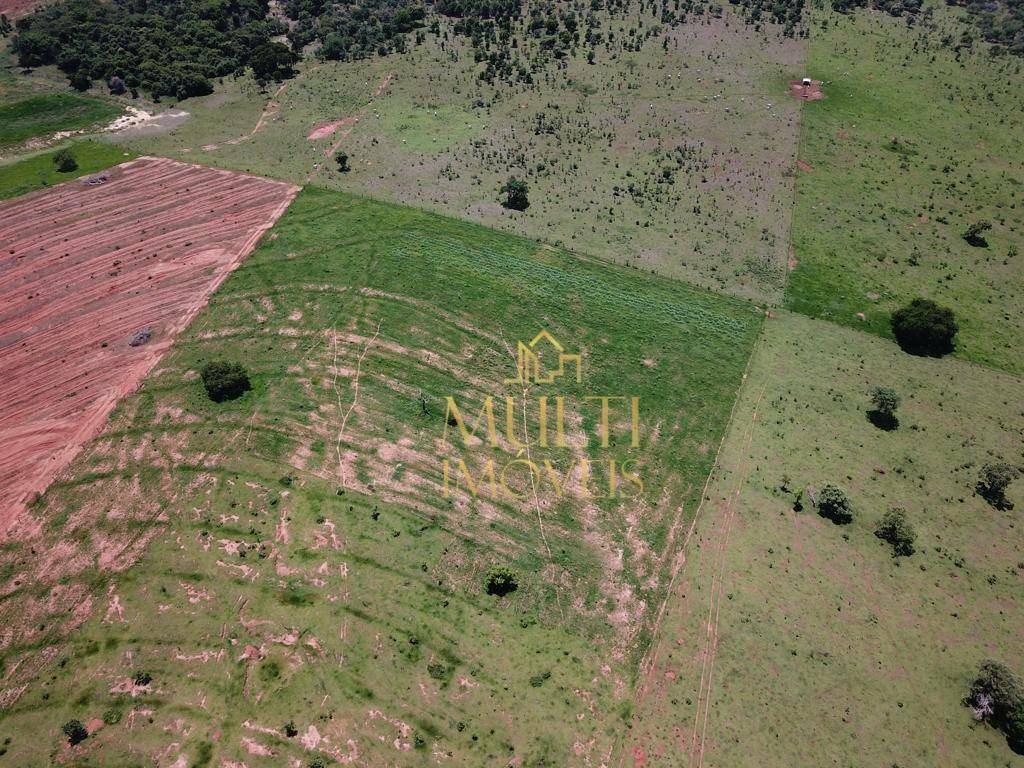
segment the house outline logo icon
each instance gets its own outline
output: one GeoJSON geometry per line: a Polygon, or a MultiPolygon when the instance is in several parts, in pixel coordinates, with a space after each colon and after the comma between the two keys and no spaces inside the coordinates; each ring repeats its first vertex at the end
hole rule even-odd
{"type": "Polygon", "coordinates": [[[582,383],[581,355],[566,353],[562,344],[547,330],[542,330],[527,344],[517,340],[517,377],[504,380],[506,384],[551,384],[566,374],[566,366],[569,362],[575,365],[575,382],[582,383]],[[557,353],[558,368],[545,373],[542,367],[540,351],[537,346],[543,339],[556,355],[557,353]]]}

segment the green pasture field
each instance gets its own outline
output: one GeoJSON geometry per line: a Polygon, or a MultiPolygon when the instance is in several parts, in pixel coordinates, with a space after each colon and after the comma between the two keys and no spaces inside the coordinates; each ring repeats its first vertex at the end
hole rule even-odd
{"type": "Polygon", "coordinates": [[[20,143],[35,137],[43,137],[61,131],[73,131],[109,122],[120,114],[122,109],[106,101],[68,93],[47,93],[21,99],[8,103],[0,104],[0,146],[20,143]]]}
{"type": "MultiPolygon", "coordinates": [[[[304,189],[256,251],[231,275],[138,392],[120,404],[107,429],[33,507],[20,527],[38,534],[3,546],[0,613],[5,624],[3,701],[14,701],[0,725],[8,760],[27,768],[72,758],[76,765],[276,765],[321,758],[362,765],[500,765],[518,757],[523,765],[589,765],[604,759],[630,715],[636,670],[664,593],[671,559],[695,511],[763,315],[750,304],[426,212],[312,187],[304,189]],[[510,484],[522,497],[443,493],[442,459],[506,463],[525,454],[506,437],[496,449],[445,438],[447,395],[473,414],[486,395],[498,397],[502,429],[507,395],[518,420],[525,389],[513,383],[517,341],[530,341],[542,328],[583,359],[582,380],[563,383],[569,449],[531,447],[531,460],[629,460],[645,488],[610,498],[599,482],[567,485],[562,495],[513,474],[510,484]],[[214,358],[241,361],[252,374],[252,391],[217,406],[205,396],[197,371],[214,358]],[[639,396],[639,445],[629,440],[629,418],[616,411],[608,448],[601,448],[599,412],[580,400],[593,394],[639,396]],[[504,598],[485,594],[486,573],[496,565],[513,569],[520,587],[504,598]],[[72,717],[98,730],[71,751],[59,728],[72,717]]],[[[537,405],[527,408],[529,434],[538,435],[537,405]]],[[[548,385],[533,384],[525,390],[532,403],[548,385]]]]}
{"type": "Polygon", "coordinates": [[[798,175],[793,223],[793,245],[797,263],[786,289],[787,305],[794,310],[886,336],[891,311],[921,295],[954,309],[961,326],[957,355],[1017,374],[1024,372],[1024,271],[1022,267],[1024,186],[1024,62],[1015,56],[992,57],[984,44],[956,52],[950,40],[958,41],[965,28],[945,4],[930,5],[915,26],[883,13],[838,14],[814,11],[808,57],[808,73],[823,81],[827,99],[805,104],[798,156],[814,170],[798,175]],[[989,247],[973,247],[962,236],[970,224],[984,219],[993,225],[985,236],[989,247]]]}
{"type": "MultiPolygon", "coordinates": [[[[913,358],[885,341],[826,322],[786,313],[768,322],[753,355],[722,454],[661,631],[660,650],[650,689],[619,749],[664,750],[674,765],[686,765],[703,743],[703,764],[724,766],[863,765],[927,768],[938,765],[1010,766],[1018,763],[1001,734],[975,720],[962,701],[981,661],[992,657],[1019,671],[1024,645],[1020,621],[1021,580],[1024,575],[1024,542],[1017,510],[997,511],[974,493],[978,471],[988,461],[1020,463],[1024,416],[1024,383],[1012,376],[963,361],[913,358]],[[880,518],[893,505],[904,507],[917,535],[913,556],[895,558],[889,545],[873,535],[880,518]],[[843,488],[853,503],[854,521],[839,526],[817,515],[805,489],[819,490],[828,482],[843,488]],[[869,391],[876,386],[894,387],[902,399],[897,430],[884,432],[868,421],[869,391]],[[802,490],[802,510],[794,509],[802,490]]],[[[1017,481],[1007,494],[1019,505],[1024,502],[1024,482],[1017,481]]]]}
{"type": "Polygon", "coordinates": [[[78,164],[78,169],[68,172],[59,172],[52,161],[57,149],[37,154],[5,164],[0,164],[0,199],[16,197],[38,189],[100,171],[136,156],[122,147],[104,143],[86,140],[71,143],[65,147],[72,152],[78,164]]]}

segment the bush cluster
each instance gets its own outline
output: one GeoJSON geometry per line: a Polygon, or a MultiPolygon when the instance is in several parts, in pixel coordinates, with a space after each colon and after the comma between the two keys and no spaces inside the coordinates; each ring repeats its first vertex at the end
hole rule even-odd
{"type": "Polygon", "coordinates": [[[827,483],[818,495],[817,504],[818,514],[836,524],[847,524],[852,522],[853,516],[852,506],[844,491],[833,485],[827,483]]]}
{"type": "Polygon", "coordinates": [[[977,718],[986,722],[1003,732],[1011,749],[1019,753],[1024,752],[1024,685],[1016,674],[1006,666],[998,662],[989,660],[982,663],[978,673],[972,683],[965,703],[970,706],[977,718]]]}
{"type": "Polygon", "coordinates": [[[206,364],[201,370],[201,378],[209,398],[215,402],[220,402],[235,399],[251,389],[251,384],[246,371],[240,364],[221,361],[216,361],[206,364]]]}
{"type": "Polygon", "coordinates": [[[877,537],[889,543],[892,547],[894,557],[912,555],[915,550],[914,546],[916,538],[915,532],[907,517],[906,511],[898,507],[893,507],[884,515],[875,531],[877,537]]]}

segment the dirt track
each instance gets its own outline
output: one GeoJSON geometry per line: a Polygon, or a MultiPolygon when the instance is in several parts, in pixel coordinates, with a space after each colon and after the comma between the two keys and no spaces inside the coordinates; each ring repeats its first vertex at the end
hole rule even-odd
{"type": "Polygon", "coordinates": [[[0,409],[0,538],[34,494],[43,491],[78,452],[84,442],[99,432],[117,401],[137,386],[228,273],[237,266],[290,203],[298,188],[288,184],[159,158],[140,158],[110,170],[107,182],[93,187],[77,180],[0,204],[0,409]],[[134,333],[149,328],[150,340],[136,348],[128,345],[134,333]]]}

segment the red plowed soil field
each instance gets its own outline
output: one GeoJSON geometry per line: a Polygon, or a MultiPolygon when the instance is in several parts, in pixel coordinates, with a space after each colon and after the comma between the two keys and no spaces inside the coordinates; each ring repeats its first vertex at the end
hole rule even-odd
{"type": "Polygon", "coordinates": [[[245,257],[291,202],[298,188],[285,183],[145,156],[109,170],[104,183],[93,185],[77,180],[0,204],[0,537],[34,494],[42,492],[90,438],[99,432],[119,398],[134,390],[224,278],[245,257]]]}

